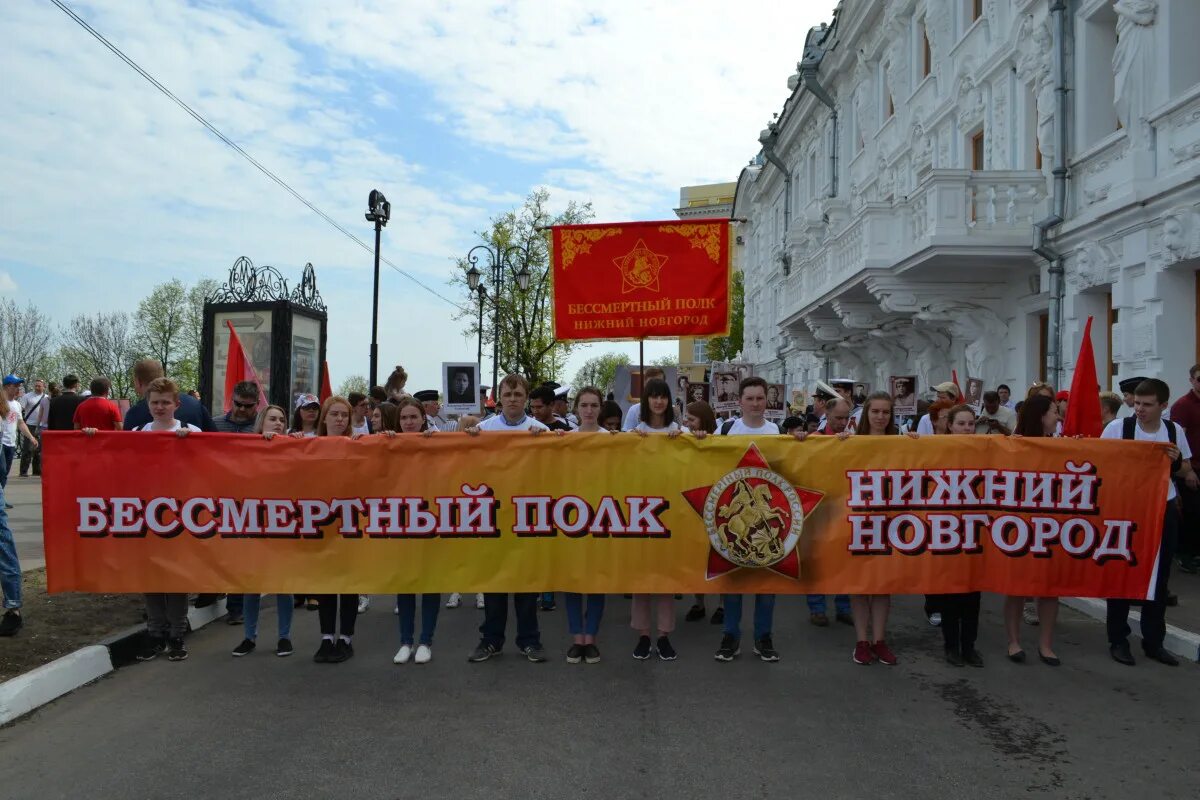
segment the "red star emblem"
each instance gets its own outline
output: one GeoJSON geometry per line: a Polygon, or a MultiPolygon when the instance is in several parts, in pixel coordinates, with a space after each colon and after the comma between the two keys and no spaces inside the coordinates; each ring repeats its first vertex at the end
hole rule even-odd
{"type": "Polygon", "coordinates": [[[803,521],[824,497],[823,493],[791,484],[772,470],[756,446],[751,444],[733,470],[713,484],[684,491],[683,496],[704,521],[712,546],[709,552],[706,577],[711,579],[743,567],[763,566],[785,576],[798,579],[800,566],[797,545],[803,521]],[[728,554],[747,547],[744,535],[749,532],[742,524],[748,514],[758,531],[774,531],[773,539],[767,539],[767,557],[756,559],[762,563],[738,563],[743,559],[731,558],[728,554]],[[773,548],[781,556],[772,560],[769,554],[773,548]]]}

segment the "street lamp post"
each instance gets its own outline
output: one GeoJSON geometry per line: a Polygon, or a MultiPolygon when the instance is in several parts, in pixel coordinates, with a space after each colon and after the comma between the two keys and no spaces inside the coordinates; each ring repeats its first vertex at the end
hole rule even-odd
{"type": "Polygon", "coordinates": [[[531,275],[523,260],[518,271],[513,265],[513,255],[522,255],[524,251],[517,245],[512,245],[506,248],[484,244],[473,247],[467,254],[466,261],[470,266],[466,273],[469,290],[479,292],[480,304],[480,325],[479,356],[480,364],[482,357],[482,330],[483,304],[487,296],[487,289],[481,282],[483,275],[478,266],[481,255],[485,253],[488,261],[486,266],[490,271],[494,294],[490,301],[493,309],[493,368],[492,389],[494,398],[498,396],[499,327],[500,321],[500,294],[505,265],[512,273],[518,288],[522,293],[528,290],[531,275]]]}
{"type": "Polygon", "coordinates": [[[477,295],[478,299],[479,312],[477,334],[477,371],[482,379],[482,332],[484,305],[487,298],[486,286],[476,284],[472,289],[477,295]]]}
{"type": "Polygon", "coordinates": [[[377,190],[371,190],[368,200],[368,211],[365,215],[366,220],[374,223],[375,237],[374,262],[374,279],[371,340],[370,348],[369,389],[378,385],[378,345],[377,338],[379,299],[380,265],[380,249],[381,231],[390,219],[390,204],[382,193],[377,190]]]}

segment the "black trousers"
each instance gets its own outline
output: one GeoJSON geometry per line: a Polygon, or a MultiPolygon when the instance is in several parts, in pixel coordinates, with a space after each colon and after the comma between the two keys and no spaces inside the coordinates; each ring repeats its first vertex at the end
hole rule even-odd
{"type": "Polygon", "coordinates": [[[1182,507],[1182,516],[1178,540],[1179,545],[1178,552],[1183,556],[1194,557],[1200,557],[1200,489],[1193,490],[1189,488],[1181,481],[1175,481],[1182,507]]]}
{"type": "MultiPolygon", "coordinates": [[[[1143,650],[1148,654],[1155,653],[1162,648],[1166,630],[1165,618],[1171,562],[1175,554],[1178,540],[1179,515],[1175,501],[1171,500],[1167,505],[1164,514],[1162,539],[1158,559],[1158,569],[1156,577],[1155,600],[1141,603],[1141,629],[1143,650]]],[[[1109,599],[1107,603],[1107,633],[1110,644],[1125,642],[1131,631],[1127,621],[1132,601],[1125,599],[1109,599]]]]}
{"type": "Polygon", "coordinates": [[[326,595],[317,595],[320,630],[322,635],[334,635],[338,633],[336,627],[340,617],[340,635],[350,636],[354,635],[358,605],[358,594],[348,594],[336,595],[328,594],[326,595]]]}
{"type": "Polygon", "coordinates": [[[968,652],[974,648],[977,637],[980,608],[980,592],[936,595],[938,609],[942,612],[942,631],[946,650],[954,652],[968,652]]]}

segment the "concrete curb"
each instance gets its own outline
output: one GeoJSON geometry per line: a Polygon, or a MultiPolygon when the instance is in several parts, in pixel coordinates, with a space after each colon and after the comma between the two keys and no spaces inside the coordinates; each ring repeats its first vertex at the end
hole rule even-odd
{"type": "MultiPolygon", "coordinates": [[[[1175,655],[1193,661],[1200,662],[1200,635],[1168,624],[1163,648],[1175,655]]],[[[1092,598],[1074,598],[1062,597],[1061,602],[1071,608],[1102,622],[1106,620],[1107,605],[1105,600],[1092,598]]],[[[1135,608],[1130,610],[1129,623],[1133,635],[1141,636],[1140,611],[1135,608]]]]}
{"type": "Polygon", "coordinates": [[[107,647],[99,645],[94,645],[83,648],[0,684],[0,725],[6,724],[63,695],[70,692],[107,674],[114,670],[107,647]]]}
{"type": "MultiPolygon", "coordinates": [[[[85,647],[0,684],[0,725],[4,725],[114,670],[134,663],[146,635],[145,625],[137,625],[107,637],[97,644],[85,647]]],[[[226,613],[226,600],[220,599],[213,605],[199,609],[188,606],[188,621],[190,630],[195,631],[223,617],[226,613]]]]}

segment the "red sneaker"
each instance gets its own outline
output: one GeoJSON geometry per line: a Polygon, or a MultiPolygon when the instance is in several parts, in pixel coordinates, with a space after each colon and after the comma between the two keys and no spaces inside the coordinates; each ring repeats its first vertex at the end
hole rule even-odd
{"type": "Polygon", "coordinates": [[[881,640],[874,643],[871,649],[878,660],[886,665],[895,665],[899,662],[896,657],[884,641],[881,640]]]}
{"type": "Polygon", "coordinates": [[[853,661],[858,664],[863,665],[870,665],[874,659],[870,643],[866,641],[857,641],[853,655],[853,661]]]}

